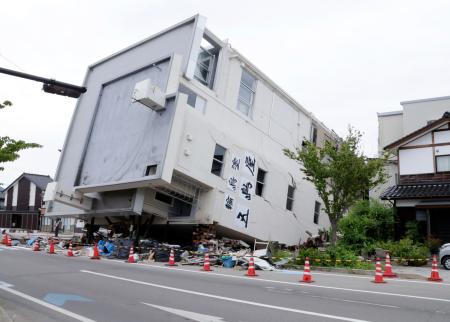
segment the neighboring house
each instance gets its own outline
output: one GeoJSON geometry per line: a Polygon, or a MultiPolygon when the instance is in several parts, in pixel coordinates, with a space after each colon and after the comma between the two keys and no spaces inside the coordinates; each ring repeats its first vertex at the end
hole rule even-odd
{"type": "Polygon", "coordinates": [[[0,227],[5,228],[16,228],[32,230],[37,230],[40,226],[40,211],[43,193],[48,183],[52,182],[50,176],[26,173],[24,173],[8,186],[4,190],[5,204],[5,208],[0,211],[0,227]]]}
{"type": "Polygon", "coordinates": [[[450,112],[444,112],[437,116],[438,112],[446,109],[450,110],[450,97],[445,97],[426,100],[403,102],[404,111],[395,115],[384,115],[380,118],[388,118],[380,122],[380,141],[385,150],[392,150],[396,156],[396,161],[391,163],[391,171],[394,183],[380,194],[380,199],[392,202],[396,208],[398,221],[397,230],[397,238],[405,232],[405,224],[409,221],[417,222],[422,235],[438,238],[445,242],[450,242],[450,218],[448,214],[450,207],[450,112]],[[385,128],[391,137],[396,136],[393,141],[384,140],[386,132],[381,130],[385,128]],[[415,129],[411,123],[418,125],[415,129]],[[397,129],[403,128],[402,132],[397,129]],[[404,134],[405,129],[408,133],[404,134]]]}
{"type": "Polygon", "coordinates": [[[151,228],[152,237],[173,240],[183,235],[191,235],[197,224],[212,225],[218,235],[250,240],[273,240],[291,245],[307,238],[307,231],[314,234],[320,229],[329,227],[329,221],[322,209],[322,202],[312,184],[303,179],[299,164],[284,155],[282,149],[300,147],[305,139],[321,145],[327,140],[336,140],[337,136],[236,50],[205,28],[206,18],[197,15],[100,61],[89,67],[84,85],[89,89],[78,101],[64,145],[54,183],[48,187],[45,199],[49,201],[46,215],[53,218],[72,216],[86,220],[91,224],[110,225],[123,220],[142,232],[151,228]]]}

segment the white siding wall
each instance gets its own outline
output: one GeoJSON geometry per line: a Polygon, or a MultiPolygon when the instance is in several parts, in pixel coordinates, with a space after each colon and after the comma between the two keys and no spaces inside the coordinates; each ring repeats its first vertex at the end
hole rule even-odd
{"type": "Polygon", "coordinates": [[[31,207],[35,206],[36,189],[36,185],[32,182],[30,182],[30,186],[29,201],[29,206],[31,207]]]}
{"type": "Polygon", "coordinates": [[[399,157],[400,175],[417,174],[434,173],[433,152],[431,147],[427,148],[423,148],[400,150],[399,153],[399,157]]]}
{"type": "Polygon", "coordinates": [[[18,195],[18,182],[16,182],[15,184],[14,182],[13,189],[12,206],[15,207],[17,207],[18,195]]]}

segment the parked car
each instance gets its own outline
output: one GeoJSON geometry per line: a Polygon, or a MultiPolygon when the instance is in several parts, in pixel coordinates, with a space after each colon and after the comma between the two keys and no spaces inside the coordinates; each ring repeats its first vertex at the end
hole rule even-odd
{"type": "Polygon", "coordinates": [[[443,245],[442,245],[439,252],[439,261],[445,269],[450,270],[450,243],[448,243],[443,245]]]}

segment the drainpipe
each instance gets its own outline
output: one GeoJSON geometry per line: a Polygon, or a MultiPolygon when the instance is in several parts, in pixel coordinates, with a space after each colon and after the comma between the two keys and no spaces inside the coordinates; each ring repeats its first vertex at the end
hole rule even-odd
{"type": "Polygon", "coordinates": [[[427,239],[430,238],[431,233],[431,229],[430,214],[430,209],[426,209],[426,213],[427,229],[427,239]]]}

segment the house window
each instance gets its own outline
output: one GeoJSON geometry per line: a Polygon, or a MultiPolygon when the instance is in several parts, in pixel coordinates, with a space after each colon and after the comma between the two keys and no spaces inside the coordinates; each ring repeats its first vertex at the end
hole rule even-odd
{"type": "Polygon", "coordinates": [[[196,68],[194,74],[194,78],[196,79],[204,85],[212,89],[214,80],[215,72],[219,50],[218,46],[214,46],[208,39],[203,38],[200,48],[200,51],[197,60],[196,68]]]}
{"type": "Polygon", "coordinates": [[[445,155],[443,156],[436,156],[436,171],[439,172],[445,172],[450,171],[450,155],[445,155]]]}
{"type": "Polygon", "coordinates": [[[250,74],[246,70],[242,70],[242,74],[240,84],[238,101],[237,105],[237,109],[242,113],[247,116],[251,115],[250,114],[254,99],[256,88],[256,78],[250,74]]]}
{"type": "Polygon", "coordinates": [[[257,178],[256,183],[255,194],[259,196],[262,196],[264,185],[265,177],[267,172],[259,168],[258,167],[257,178]]]}
{"type": "Polygon", "coordinates": [[[294,198],[294,194],[295,188],[293,186],[289,185],[288,188],[287,198],[286,205],[286,209],[292,211],[293,207],[294,198]]]}
{"type": "Polygon", "coordinates": [[[317,145],[317,130],[316,126],[313,125],[311,128],[311,142],[315,145],[317,145]]]}
{"type": "Polygon", "coordinates": [[[220,145],[216,144],[213,159],[212,165],[211,172],[212,173],[218,176],[221,176],[224,161],[224,157],[226,149],[220,145]]]}
{"type": "Polygon", "coordinates": [[[315,203],[314,214],[314,224],[318,224],[319,222],[319,217],[320,213],[321,203],[320,203],[316,201],[315,203]]]}

